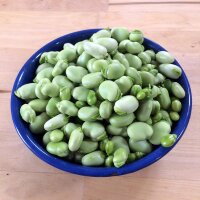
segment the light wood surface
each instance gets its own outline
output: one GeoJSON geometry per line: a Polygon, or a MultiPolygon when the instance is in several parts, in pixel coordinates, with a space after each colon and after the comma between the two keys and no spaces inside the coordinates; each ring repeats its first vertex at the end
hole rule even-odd
{"type": "Polygon", "coordinates": [[[67,0],[56,1],[50,0],[35,1],[21,0],[17,1],[11,0],[0,0],[0,123],[0,200],[52,200],[56,199],[91,200],[128,200],[132,199],[139,200],[169,200],[200,200],[200,136],[199,131],[200,125],[199,121],[200,111],[200,19],[200,7],[199,0],[188,1],[184,0],[169,1],[159,0],[144,1],[126,0],[94,0],[77,0],[73,1],[67,0]],[[70,32],[83,29],[84,28],[124,26],[130,29],[137,28],[142,29],[147,37],[161,44],[174,54],[183,67],[189,79],[193,94],[193,110],[190,123],[183,137],[176,147],[167,155],[158,162],[145,169],[135,173],[119,177],[103,178],[94,178],[84,177],[63,172],[48,165],[31,153],[18,136],[13,126],[10,114],[10,93],[15,77],[26,60],[39,48],[51,40],[70,32]]]}

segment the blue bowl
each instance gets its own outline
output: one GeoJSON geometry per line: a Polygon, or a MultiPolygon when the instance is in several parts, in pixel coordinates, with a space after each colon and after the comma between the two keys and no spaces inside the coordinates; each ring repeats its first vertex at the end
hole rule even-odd
{"type": "MultiPolygon", "coordinates": [[[[19,113],[20,107],[24,102],[18,98],[14,95],[14,91],[21,86],[32,81],[34,77],[36,68],[37,68],[40,55],[44,52],[49,51],[54,51],[61,50],[64,43],[68,42],[74,44],[81,40],[88,39],[91,35],[100,29],[88,29],[68,34],[54,40],[43,47],[30,57],[24,65],[18,74],[13,87],[11,95],[11,112],[14,125],[18,134],[22,140],[33,153],[41,159],[51,165],[59,169],[76,174],[87,176],[94,176],[99,177],[110,176],[114,176],[126,174],[134,172],[148,166],[157,161],[164,156],[175,146],[182,136],[189,122],[192,106],[192,96],[190,86],[187,78],[184,71],[178,81],[182,85],[186,92],[186,96],[182,102],[183,106],[182,110],[180,114],[180,119],[173,128],[172,132],[177,134],[177,141],[173,146],[169,148],[165,148],[160,146],[152,152],[146,156],[141,159],[134,162],[126,165],[120,168],[108,167],[88,167],[79,165],[59,158],[52,155],[47,152],[38,137],[32,134],[29,129],[27,124],[21,118],[19,113]]],[[[144,42],[146,49],[152,49],[157,52],[165,49],[156,43],[150,40],[145,38],[144,42]]],[[[178,65],[181,68],[180,64],[175,60],[174,64],[178,65]]]]}

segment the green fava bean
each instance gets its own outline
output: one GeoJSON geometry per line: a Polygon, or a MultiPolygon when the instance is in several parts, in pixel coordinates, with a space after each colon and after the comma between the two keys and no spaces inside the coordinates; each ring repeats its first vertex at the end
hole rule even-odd
{"type": "Polygon", "coordinates": [[[149,119],[145,121],[148,125],[152,125],[153,123],[151,116],[149,119]]]}
{"type": "Polygon", "coordinates": [[[154,85],[153,86],[151,92],[151,97],[154,98],[161,94],[160,89],[160,88],[154,85]]]}
{"type": "MultiPolygon", "coordinates": [[[[39,63],[41,64],[45,63],[45,58],[47,54],[47,52],[43,52],[45,53],[42,53],[39,59],[39,63]]],[[[49,64],[49,63],[48,62],[48,64],[49,64]]]]}
{"type": "Polygon", "coordinates": [[[67,87],[71,89],[71,91],[74,87],[73,83],[65,76],[61,75],[57,75],[59,76],[54,77],[52,81],[52,83],[57,85],[61,88],[60,89],[64,87],[67,87]]]}
{"type": "Polygon", "coordinates": [[[128,156],[127,163],[131,163],[135,161],[136,159],[136,154],[134,153],[129,153],[128,156]]]}
{"type": "Polygon", "coordinates": [[[100,140],[100,144],[99,147],[101,151],[105,151],[105,146],[108,141],[109,141],[108,138],[103,139],[101,142],[100,140]]]}
{"type": "Polygon", "coordinates": [[[154,85],[155,79],[155,78],[151,73],[143,71],[141,71],[140,74],[142,81],[142,86],[144,87],[148,87],[150,84],[151,86],[154,85]]]}
{"type": "Polygon", "coordinates": [[[55,142],[57,143],[53,142],[49,142],[51,143],[48,143],[46,148],[48,152],[52,154],[60,157],[64,157],[68,156],[69,152],[68,146],[67,143],[63,142],[55,142]]]}
{"type": "Polygon", "coordinates": [[[29,104],[23,104],[20,109],[20,114],[23,120],[29,123],[33,123],[36,117],[36,113],[35,112],[31,107],[29,104]]]}
{"type": "Polygon", "coordinates": [[[61,130],[56,129],[56,130],[51,131],[49,135],[50,141],[53,142],[59,142],[63,140],[64,134],[61,130]]]}
{"type": "Polygon", "coordinates": [[[156,55],[156,59],[159,63],[166,64],[170,64],[174,62],[174,57],[166,51],[159,51],[156,55]]]}
{"type": "Polygon", "coordinates": [[[176,112],[171,112],[169,113],[171,120],[176,121],[178,121],[180,118],[179,114],[176,112]]]}
{"type": "Polygon", "coordinates": [[[78,112],[78,115],[79,119],[83,120],[81,121],[86,121],[90,122],[98,120],[96,119],[99,118],[99,111],[97,107],[93,106],[89,107],[90,106],[86,106],[81,108],[80,108],[78,112]]]}
{"type": "Polygon", "coordinates": [[[68,66],[67,62],[63,60],[59,60],[54,67],[52,72],[52,76],[54,77],[58,75],[60,75],[66,70],[68,66]]]}
{"type": "Polygon", "coordinates": [[[129,36],[129,39],[133,42],[140,42],[138,43],[142,44],[144,40],[143,33],[139,30],[135,30],[131,31],[131,32],[129,36]]]}
{"type": "Polygon", "coordinates": [[[172,110],[176,112],[180,112],[182,108],[182,105],[180,101],[178,100],[173,100],[171,104],[171,106],[172,110]]]}
{"type": "Polygon", "coordinates": [[[123,27],[119,27],[119,29],[117,26],[115,29],[114,27],[111,31],[111,37],[118,41],[119,42],[123,41],[124,40],[128,39],[129,35],[129,33],[128,29],[127,29],[123,27]]]}
{"type": "Polygon", "coordinates": [[[185,97],[185,91],[181,85],[177,82],[173,82],[172,85],[172,89],[171,87],[173,95],[178,98],[181,99],[185,97]]]}
{"type": "Polygon", "coordinates": [[[107,80],[107,81],[102,82],[99,87],[99,93],[103,99],[105,99],[112,102],[118,100],[121,96],[121,92],[118,86],[115,82],[107,80]]]}
{"type": "Polygon", "coordinates": [[[135,122],[128,126],[128,127],[127,131],[128,135],[132,140],[136,142],[139,141],[145,140],[150,138],[153,134],[153,130],[152,126],[148,125],[147,123],[141,122],[135,122]]]}
{"type": "Polygon", "coordinates": [[[153,134],[149,140],[150,142],[151,143],[155,145],[159,145],[161,142],[162,138],[171,132],[171,128],[168,122],[163,120],[161,121],[160,121],[154,124],[153,127],[153,134]]]}
{"type": "Polygon", "coordinates": [[[160,112],[158,112],[152,117],[153,123],[155,123],[161,120],[162,118],[162,113],[160,112]]]}
{"type": "Polygon", "coordinates": [[[120,148],[115,151],[113,160],[114,166],[118,168],[124,165],[126,162],[128,158],[128,154],[126,150],[124,148],[120,148]]]}
{"type": "Polygon", "coordinates": [[[150,55],[148,56],[150,56],[152,60],[154,60],[156,56],[155,52],[152,50],[148,50],[144,51],[148,54],[150,55]]]}
{"type": "Polygon", "coordinates": [[[113,166],[113,156],[108,156],[105,161],[105,165],[106,167],[110,167],[113,166]]]}
{"type": "Polygon", "coordinates": [[[77,61],[77,65],[84,67],[86,67],[89,60],[92,59],[92,56],[85,52],[84,52],[78,57],[77,61]]]}
{"type": "Polygon", "coordinates": [[[135,117],[136,116],[132,113],[128,113],[130,114],[120,115],[114,114],[110,117],[109,121],[111,125],[116,127],[121,128],[129,125],[134,121],[135,117]]]}
{"type": "Polygon", "coordinates": [[[96,104],[97,100],[96,93],[92,90],[90,90],[87,97],[87,101],[88,105],[90,105],[91,106],[96,104]]]}
{"type": "Polygon", "coordinates": [[[60,112],[61,113],[71,116],[76,116],[78,112],[78,110],[74,103],[70,101],[66,100],[61,100],[63,101],[58,102],[56,105],[58,109],[60,112]]]}
{"type": "Polygon", "coordinates": [[[163,120],[168,122],[170,126],[172,126],[172,122],[168,112],[164,110],[160,110],[161,115],[162,113],[162,118],[163,120]]]}
{"type": "Polygon", "coordinates": [[[114,144],[114,151],[115,151],[120,148],[124,148],[127,152],[128,153],[130,153],[129,145],[128,144],[126,140],[126,139],[121,136],[113,136],[111,140],[114,144]]]}
{"type": "Polygon", "coordinates": [[[51,131],[47,132],[43,135],[43,136],[42,140],[44,145],[47,146],[48,143],[51,142],[50,139],[50,135],[51,131]]]}
{"type": "Polygon", "coordinates": [[[131,95],[136,96],[142,89],[143,88],[139,85],[133,85],[131,89],[131,93],[130,91],[131,95]]]}
{"type": "Polygon", "coordinates": [[[40,99],[45,99],[43,100],[50,98],[48,96],[43,94],[41,90],[42,90],[42,88],[45,84],[50,83],[50,80],[46,78],[45,78],[41,80],[40,80],[38,84],[37,84],[35,88],[35,92],[36,96],[40,99]]]}
{"type": "Polygon", "coordinates": [[[111,125],[108,125],[106,129],[108,133],[108,134],[113,135],[122,135],[123,131],[123,128],[119,128],[111,125]]]}
{"type": "Polygon", "coordinates": [[[136,113],[136,116],[139,121],[143,121],[143,122],[148,120],[151,114],[153,106],[153,104],[152,100],[148,99],[150,100],[144,100],[140,105],[136,113]]]}
{"type": "Polygon", "coordinates": [[[131,67],[126,70],[126,75],[132,78],[133,78],[134,82],[134,84],[141,85],[142,85],[142,80],[140,75],[138,71],[134,68],[131,67]]]}
{"type": "Polygon", "coordinates": [[[75,60],[77,56],[76,54],[76,50],[75,46],[69,43],[65,43],[63,47],[64,49],[58,53],[57,58],[56,56],[57,60],[65,60],[69,62],[71,62],[75,60]]]}
{"type": "Polygon", "coordinates": [[[123,76],[121,77],[114,82],[117,83],[118,86],[120,90],[123,94],[127,93],[131,88],[133,84],[133,82],[132,78],[131,78],[128,76],[123,76]]]}
{"type": "Polygon", "coordinates": [[[84,156],[83,157],[81,161],[82,165],[87,166],[99,166],[103,164],[104,164],[105,158],[105,156],[103,152],[99,151],[94,151],[94,152],[87,154],[84,156]]]}
{"type": "Polygon", "coordinates": [[[125,96],[122,97],[122,98],[115,102],[114,109],[114,110],[118,115],[122,115],[132,113],[136,111],[139,106],[138,100],[133,96],[129,95],[125,96]]]}
{"type": "Polygon", "coordinates": [[[170,107],[171,103],[171,101],[168,90],[165,88],[160,88],[160,90],[161,94],[158,96],[158,100],[160,104],[163,109],[168,109],[170,107]]]}
{"type": "Polygon", "coordinates": [[[57,115],[54,117],[50,119],[44,124],[44,128],[46,131],[50,131],[61,128],[62,127],[68,123],[68,118],[67,116],[63,114],[58,114],[60,115],[57,115]]]}
{"type": "Polygon", "coordinates": [[[106,48],[107,50],[107,52],[111,52],[117,49],[118,45],[117,41],[115,39],[111,38],[97,38],[99,39],[95,39],[94,43],[98,44],[106,48]]]}
{"type": "Polygon", "coordinates": [[[91,42],[84,42],[83,47],[86,53],[87,53],[93,57],[97,59],[102,59],[106,57],[107,55],[107,50],[104,46],[91,42]]]}
{"type": "Polygon", "coordinates": [[[138,54],[138,56],[141,60],[143,64],[147,64],[151,63],[151,58],[149,54],[145,52],[142,52],[138,54]]]}
{"type": "Polygon", "coordinates": [[[45,78],[50,79],[48,80],[52,80],[53,76],[52,75],[53,68],[51,67],[47,68],[46,68],[42,70],[38,73],[33,81],[34,82],[38,83],[39,81],[45,78]]]}
{"type": "Polygon", "coordinates": [[[130,138],[129,141],[129,145],[131,150],[135,152],[137,152],[150,153],[152,150],[152,146],[147,140],[139,141],[135,142],[134,140],[130,138]]]}
{"type": "Polygon", "coordinates": [[[35,112],[42,112],[46,111],[46,106],[48,102],[48,100],[37,99],[33,99],[35,100],[32,100],[28,103],[35,112]]]}
{"type": "Polygon", "coordinates": [[[67,78],[73,82],[76,83],[81,83],[83,77],[87,74],[88,74],[88,72],[85,68],[78,66],[69,66],[66,71],[67,78]]]}
{"type": "Polygon", "coordinates": [[[59,94],[59,86],[55,84],[51,83],[47,83],[45,84],[41,87],[41,91],[43,95],[51,97],[57,97],[59,94]]]}
{"type": "Polygon", "coordinates": [[[91,64],[91,67],[88,62],[88,66],[87,66],[89,71],[92,72],[102,72],[100,71],[108,65],[108,62],[105,60],[101,59],[97,60],[94,58],[90,60],[91,64]]]}
{"type": "Polygon", "coordinates": [[[77,42],[75,45],[76,51],[78,55],[80,55],[84,52],[83,45],[83,41],[79,41],[81,42],[77,42]]]}
{"type": "Polygon", "coordinates": [[[137,159],[139,159],[145,156],[145,153],[141,152],[136,152],[135,154],[137,159]]]}
{"type": "Polygon", "coordinates": [[[81,164],[81,161],[84,155],[85,154],[78,153],[80,152],[73,152],[74,156],[74,161],[77,163],[81,164]]]}
{"type": "Polygon", "coordinates": [[[161,140],[161,145],[164,147],[172,147],[170,146],[174,145],[175,141],[176,143],[177,135],[175,134],[168,134],[164,136],[161,140]]]}
{"type": "Polygon", "coordinates": [[[124,40],[120,42],[118,47],[118,51],[122,53],[126,53],[126,50],[125,46],[127,42],[129,42],[131,41],[127,39],[125,40],[124,40]]]}
{"type": "Polygon", "coordinates": [[[125,68],[120,62],[115,62],[113,61],[112,63],[102,69],[102,73],[104,77],[108,79],[115,80],[119,78],[124,75],[126,69],[125,68]]]}
{"type": "Polygon", "coordinates": [[[98,148],[98,142],[91,141],[87,140],[84,140],[81,144],[81,145],[78,151],[81,153],[86,154],[90,153],[94,151],[98,148]]]}
{"type": "Polygon", "coordinates": [[[140,43],[136,42],[130,42],[132,41],[128,42],[125,44],[125,48],[128,53],[133,54],[138,54],[142,52],[143,51],[142,46],[140,43]]]}
{"type": "Polygon", "coordinates": [[[126,69],[129,67],[129,63],[124,54],[117,52],[113,57],[114,60],[118,60],[126,69]]]}
{"type": "Polygon", "coordinates": [[[20,98],[25,100],[29,99],[33,99],[36,98],[35,89],[37,84],[35,83],[30,83],[26,84],[22,86],[19,88],[14,92],[16,96],[20,98]]]}
{"type": "Polygon", "coordinates": [[[82,126],[83,133],[88,137],[89,137],[94,141],[100,141],[106,138],[106,132],[104,127],[101,123],[95,122],[84,122],[82,126]]]}
{"type": "Polygon", "coordinates": [[[172,82],[170,79],[165,79],[163,83],[165,88],[170,92],[171,92],[172,82]]]}
{"type": "Polygon", "coordinates": [[[68,144],[69,150],[73,152],[78,150],[80,147],[83,141],[84,135],[82,130],[79,126],[79,128],[77,128],[74,130],[72,132],[70,136],[68,144]]]}
{"type": "Polygon", "coordinates": [[[73,123],[69,122],[71,123],[67,123],[62,129],[64,133],[67,137],[68,138],[69,138],[73,130],[74,130],[79,127],[81,126],[78,124],[73,123]]]}
{"type": "Polygon", "coordinates": [[[82,108],[82,107],[86,106],[86,102],[82,101],[76,101],[75,104],[77,108],[82,108]]]}
{"type": "Polygon", "coordinates": [[[74,99],[81,101],[87,101],[87,98],[89,91],[90,90],[82,86],[80,86],[73,89],[75,90],[72,91],[72,95],[74,99]]]}
{"type": "Polygon", "coordinates": [[[165,75],[164,77],[163,74],[159,73],[157,73],[155,77],[154,85],[155,84],[156,85],[160,83],[163,83],[165,79],[165,75]]]}
{"type": "MultiPolygon", "coordinates": [[[[99,64],[97,69],[93,69],[93,63],[98,60],[95,58],[93,58],[89,60],[87,64],[87,67],[88,71],[92,73],[92,72],[100,72],[102,67],[101,68],[101,64],[100,66],[99,64]],[[96,71],[96,70],[97,70],[98,71],[96,71]]],[[[102,60],[104,59],[99,59],[102,60]]],[[[106,61],[106,63],[107,63],[107,62],[106,61]]]]}
{"type": "Polygon", "coordinates": [[[67,86],[60,89],[60,91],[59,96],[61,100],[70,100],[71,98],[71,91],[69,87],[67,86]]]}
{"type": "Polygon", "coordinates": [[[181,76],[182,72],[181,68],[173,64],[163,64],[159,65],[159,68],[158,68],[161,73],[167,77],[173,79],[177,79],[181,76]]]}
{"type": "Polygon", "coordinates": [[[104,119],[107,119],[111,116],[113,107],[112,103],[106,100],[104,101],[102,101],[99,107],[99,112],[100,116],[104,119]]]}
{"type": "Polygon", "coordinates": [[[93,89],[99,87],[99,86],[104,80],[103,76],[102,76],[101,72],[93,72],[95,73],[90,73],[86,75],[82,78],[82,85],[87,88],[89,89],[93,89]]]}
{"type": "Polygon", "coordinates": [[[46,109],[46,113],[51,117],[55,116],[59,114],[59,112],[56,105],[60,100],[60,98],[56,97],[54,97],[50,99],[47,104],[46,109]]]}
{"type": "Polygon", "coordinates": [[[105,146],[105,150],[107,155],[111,155],[114,151],[114,143],[112,141],[108,141],[105,146]]]}
{"type": "Polygon", "coordinates": [[[41,115],[36,116],[34,122],[32,122],[29,126],[30,129],[32,133],[36,134],[40,134],[45,132],[44,128],[44,124],[50,119],[48,115],[44,112],[40,114],[41,115]]]}
{"type": "Polygon", "coordinates": [[[99,38],[110,38],[111,36],[111,32],[108,30],[104,29],[102,30],[101,30],[97,32],[92,35],[91,40],[94,41],[99,38]]]}
{"type": "Polygon", "coordinates": [[[144,91],[142,90],[138,92],[136,96],[138,100],[142,100],[146,98],[146,95],[144,91]]]}
{"type": "Polygon", "coordinates": [[[46,52],[45,57],[45,62],[47,63],[51,63],[49,64],[55,65],[57,62],[57,58],[56,57],[58,53],[58,51],[49,51],[51,52],[46,52]]]}
{"type": "Polygon", "coordinates": [[[35,74],[36,72],[36,75],[41,71],[44,69],[49,68],[53,68],[53,65],[52,65],[48,63],[44,63],[40,64],[37,68],[35,74]]]}
{"type": "Polygon", "coordinates": [[[130,53],[126,54],[125,55],[125,56],[128,62],[129,62],[129,66],[134,68],[138,70],[141,69],[142,65],[142,61],[141,60],[138,56],[130,54],[130,53]]]}

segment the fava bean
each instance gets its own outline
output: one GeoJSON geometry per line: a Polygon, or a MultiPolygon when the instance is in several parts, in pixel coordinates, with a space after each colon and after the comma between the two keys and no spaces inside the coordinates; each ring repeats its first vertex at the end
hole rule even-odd
{"type": "Polygon", "coordinates": [[[23,120],[27,122],[28,123],[33,123],[35,121],[36,115],[35,111],[33,110],[29,104],[23,104],[20,109],[20,114],[23,120]]]}

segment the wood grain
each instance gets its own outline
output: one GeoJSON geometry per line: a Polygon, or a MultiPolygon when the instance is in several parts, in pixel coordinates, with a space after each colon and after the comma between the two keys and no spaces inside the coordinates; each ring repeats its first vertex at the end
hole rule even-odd
{"type": "Polygon", "coordinates": [[[0,3],[0,10],[5,10],[14,11],[18,10],[22,11],[27,10],[34,11],[32,10],[41,11],[67,11],[65,12],[74,11],[93,11],[93,12],[105,10],[106,12],[108,5],[107,0],[74,0],[76,1],[70,0],[60,0],[55,2],[54,0],[31,0],[31,2],[28,0],[16,0],[18,1],[12,0],[1,0],[0,3]]]}
{"type": "Polygon", "coordinates": [[[200,3],[200,0],[109,0],[109,5],[122,5],[127,4],[129,5],[134,4],[132,5],[137,4],[196,4],[200,3]]]}
{"type": "Polygon", "coordinates": [[[75,1],[63,0],[59,1],[47,0],[40,1],[36,0],[31,1],[25,0],[14,1],[10,0],[0,0],[0,112],[0,150],[1,154],[0,165],[0,200],[39,200],[69,199],[78,200],[101,200],[105,199],[114,200],[128,200],[132,199],[141,200],[167,199],[200,200],[200,157],[200,136],[199,132],[200,126],[199,120],[200,112],[200,74],[199,70],[200,62],[200,6],[194,3],[200,0],[172,0],[177,3],[170,4],[168,0],[150,0],[147,5],[144,0],[139,1],[133,0],[109,0],[109,5],[107,0],[81,1],[75,1]],[[26,60],[38,49],[49,41],[67,33],[83,29],[84,28],[124,26],[130,29],[137,28],[142,29],[147,37],[157,42],[173,53],[181,64],[189,79],[193,94],[193,111],[189,125],[183,137],[174,149],[158,162],[138,172],[120,177],[100,178],[92,178],[75,175],[58,170],[45,163],[35,156],[23,143],[15,131],[10,114],[10,92],[16,75],[26,60]],[[127,1],[130,5],[124,5],[127,1]],[[164,6],[161,2],[167,2],[164,6]]]}

